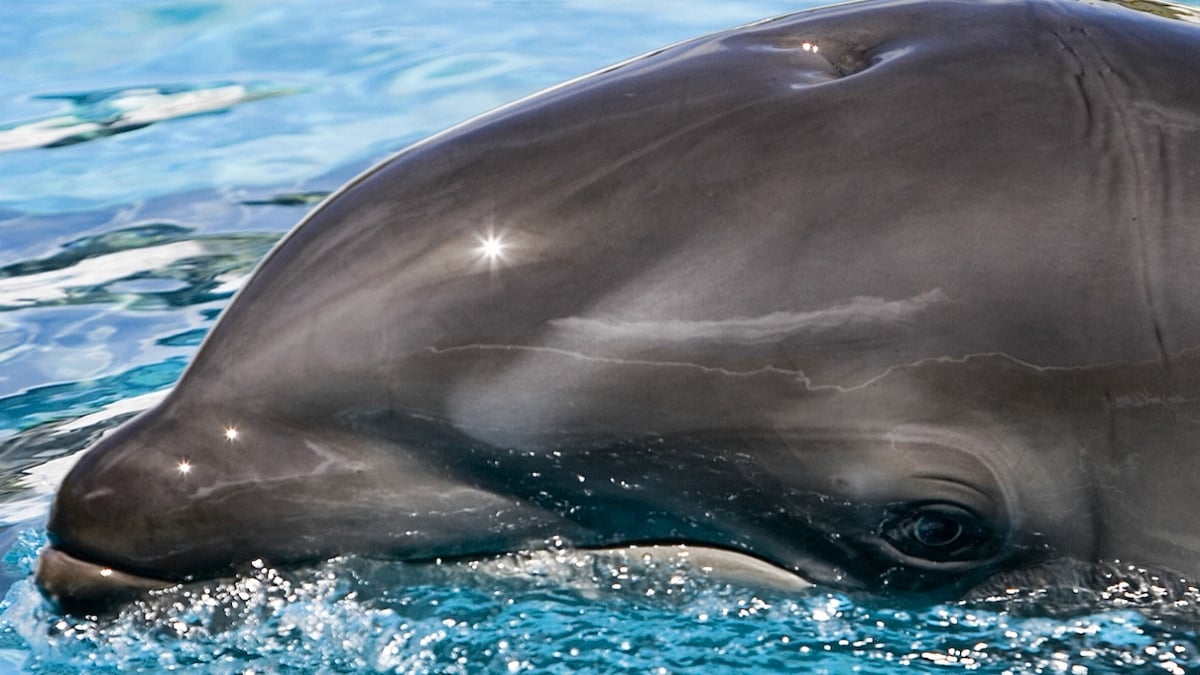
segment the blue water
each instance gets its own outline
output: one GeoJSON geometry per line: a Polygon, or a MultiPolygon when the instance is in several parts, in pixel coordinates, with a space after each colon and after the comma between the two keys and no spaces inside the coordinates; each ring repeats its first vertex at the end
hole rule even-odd
{"type": "Polygon", "coordinates": [[[1197,589],[1117,567],[1070,583],[1000,587],[971,601],[930,607],[826,593],[776,594],[719,583],[692,569],[631,567],[580,553],[562,552],[492,561],[483,570],[461,565],[420,568],[348,558],[301,570],[251,569],[238,579],[173,589],[103,618],[59,616],[41,600],[30,580],[51,493],[75,454],[107,429],[153,403],[173,382],[224,304],[269,247],[326,193],[386,154],[474,114],[626,57],[687,37],[811,5],[790,0],[636,2],[632,0],[363,1],[351,4],[295,0],[127,0],[102,4],[54,0],[5,0],[0,9],[0,567],[0,671],[7,672],[653,672],[958,672],[1011,673],[1184,672],[1200,670],[1197,589]]]}

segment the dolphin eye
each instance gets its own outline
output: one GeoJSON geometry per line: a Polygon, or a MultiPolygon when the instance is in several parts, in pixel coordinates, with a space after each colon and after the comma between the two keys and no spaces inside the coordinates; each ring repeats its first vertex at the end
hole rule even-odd
{"type": "Polygon", "coordinates": [[[905,555],[935,562],[954,562],[975,560],[985,556],[994,537],[992,530],[977,516],[964,508],[944,503],[925,503],[906,506],[893,510],[883,522],[879,534],[895,548],[905,555]]]}

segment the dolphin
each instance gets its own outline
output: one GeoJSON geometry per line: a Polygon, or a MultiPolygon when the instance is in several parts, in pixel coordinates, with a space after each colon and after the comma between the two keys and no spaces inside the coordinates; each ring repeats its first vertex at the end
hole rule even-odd
{"type": "Polygon", "coordinates": [[[1200,250],[1200,27],[1116,4],[1047,0],[878,0],[807,11],[687,41],[547,90],[440,133],[373,167],[330,197],[276,246],[229,305],[169,397],[92,446],[66,476],[53,503],[37,579],[47,595],[65,605],[230,573],[251,560],[288,566],[351,553],[410,561],[484,556],[562,542],[581,548],[684,543],[745,558],[817,585],[882,594],[959,594],[993,575],[1059,561],[1127,561],[1200,577],[1200,250]]]}

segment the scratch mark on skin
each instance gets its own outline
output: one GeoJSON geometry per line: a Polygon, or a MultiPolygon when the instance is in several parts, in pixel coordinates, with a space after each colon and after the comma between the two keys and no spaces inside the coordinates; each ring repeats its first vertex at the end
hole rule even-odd
{"type": "Polygon", "coordinates": [[[710,374],[732,377],[745,378],[768,374],[792,377],[808,391],[846,393],[863,389],[879,382],[898,370],[911,369],[933,364],[964,364],[974,360],[997,358],[1036,372],[1062,372],[1079,371],[1124,364],[1118,363],[1076,366],[1044,366],[1031,363],[1001,352],[991,352],[970,354],[959,357],[941,356],[923,358],[913,362],[891,365],[880,373],[858,384],[844,385],[815,383],[801,370],[782,368],[770,365],[744,370],[737,370],[683,361],[661,361],[598,356],[570,350],[541,346],[490,344],[471,344],[441,348],[430,346],[425,351],[436,355],[470,351],[507,351],[546,354],[592,363],[599,363],[626,366],[690,369],[710,374]]]}

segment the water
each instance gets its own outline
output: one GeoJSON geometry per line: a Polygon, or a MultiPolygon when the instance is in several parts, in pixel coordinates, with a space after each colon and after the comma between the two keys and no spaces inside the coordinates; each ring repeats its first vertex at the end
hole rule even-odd
{"type": "Polygon", "coordinates": [[[1062,584],[1002,584],[970,601],[929,607],[825,592],[772,593],[716,582],[695,568],[555,550],[479,563],[420,567],[348,558],[297,571],[252,567],[237,579],[169,590],[107,617],[66,617],[45,606],[30,580],[51,493],[73,455],[109,428],[155,402],[172,383],[222,307],[265,251],[323,195],[381,157],[450,124],[560,81],[673,41],[806,6],[793,0],[658,2],[559,0],[358,2],[352,6],[303,0],[128,0],[99,8],[66,0],[7,0],[0,9],[0,551],[0,671],[27,672],[684,672],[947,672],[1019,673],[1184,672],[1200,669],[1196,588],[1134,569],[1062,570],[1062,584]]]}

